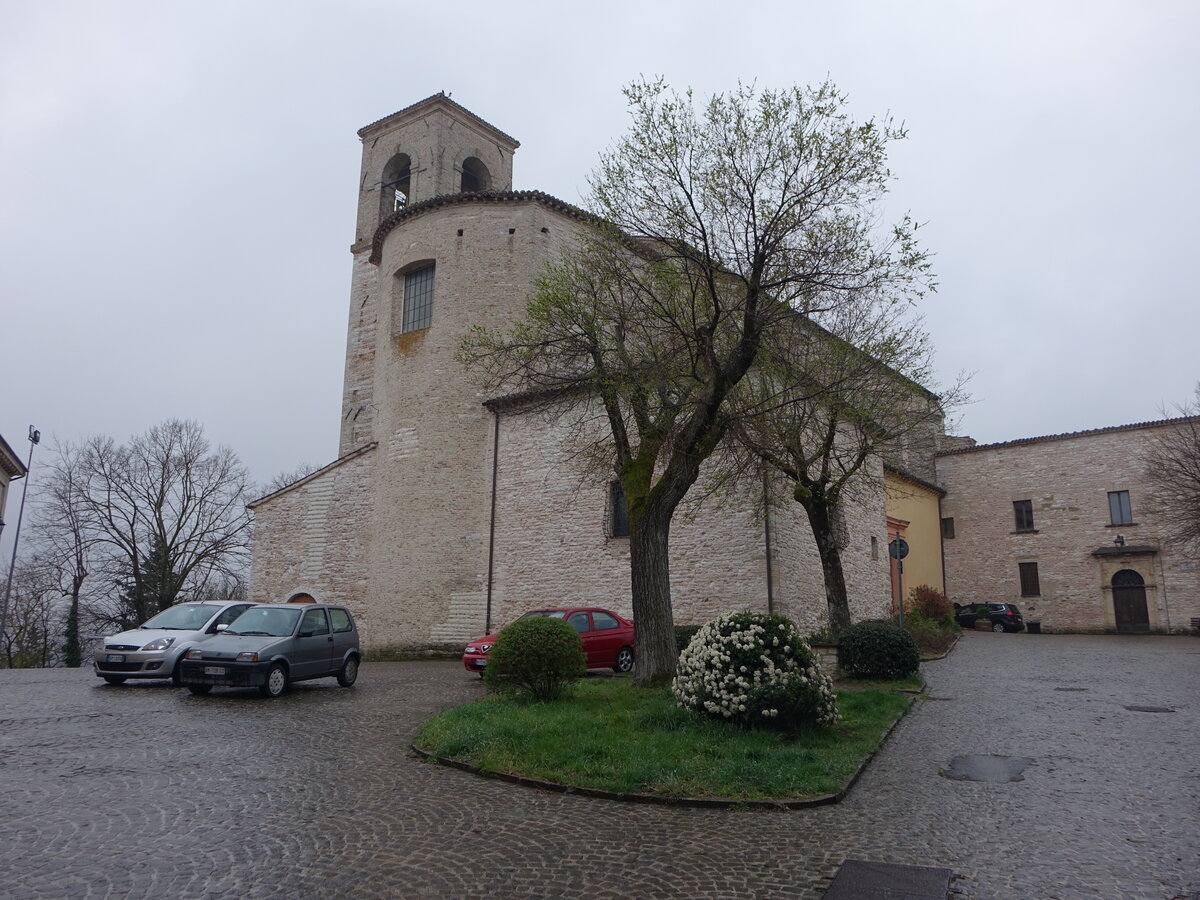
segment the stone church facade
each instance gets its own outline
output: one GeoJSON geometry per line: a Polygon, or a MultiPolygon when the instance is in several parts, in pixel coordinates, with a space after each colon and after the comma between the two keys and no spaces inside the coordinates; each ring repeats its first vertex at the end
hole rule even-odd
{"type": "MultiPolygon", "coordinates": [[[[528,609],[544,605],[597,604],[630,615],[628,539],[614,527],[610,479],[578,467],[560,424],[513,401],[481,393],[478,376],[454,360],[458,346],[471,325],[503,327],[517,320],[544,265],[556,259],[586,216],[581,210],[538,191],[512,191],[512,162],[519,142],[439,93],[360,130],[363,147],[338,460],[256,502],[250,597],[257,602],[282,602],[301,595],[348,605],[360,620],[367,646],[455,645],[500,626],[528,609]]],[[[681,512],[672,528],[672,588],[676,621],[699,623],[725,611],[782,611],[808,630],[825,625],[825,600],[819,562],[803,511],[794,503],[765,505],[758,496],[710,501],[681,512]]],[[[841,539],[854,619],[886,615],[890,605],[885,498],[881,487],[844,509],[841,539]]],[[[882,464],[875,464],[874,482],[883,485],[882,464]]]]}

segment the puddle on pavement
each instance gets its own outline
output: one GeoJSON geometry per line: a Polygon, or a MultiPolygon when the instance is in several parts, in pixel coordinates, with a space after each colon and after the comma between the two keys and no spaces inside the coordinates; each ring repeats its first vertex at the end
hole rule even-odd
{"type": "Polygon", "coordinates": [[[953,758],[949,768],[940,770],[943,776],[954,780],[993,783],[1006,783],[1024,780],[1023,775],[1024,770],[1035,761],[1031,758],[980,754],[961,756],[953,758]]]}
{"type": "Polygon", "coordinates": [[[1126,705],[1124,708],[1129,711],[1151,713],[1174,713],[1176,709],[1168,707],[1126,705]]]}

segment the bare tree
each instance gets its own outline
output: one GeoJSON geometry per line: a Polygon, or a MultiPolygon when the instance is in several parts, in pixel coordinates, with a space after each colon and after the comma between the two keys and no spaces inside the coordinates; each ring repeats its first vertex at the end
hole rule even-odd
{"type": "Polygon", "coordinates": [[[257,489],[257,495],[263,496],[285,488],[318,470],[322,467],[309,462],[304,462],[292,469],[281,472],[257,489]]]}
{"type": "Polygon", "coordinates": [[[48,571],[52,573],[59,593],[68,600],[63,636],[62,661],[68,668],[82,665],[83,655],[79,632],[82,590],[89,575],[91,551],[96,538],[94,531],[88,527],[82,491],[87,475],[84,468],[86,458],[81,447],[68,442],[59,444],[54,449],[48,477],[36,509],[35,532],[39,538],[41,558],[48,571]]]}
{"type": "Polygon", "coordinates": [[[1180,404],[1172,411],[1178,415],[1153,432],[1152,443],[1147,456],[1147,472],[1153,484],[1153,501],[1167,531],[1167,537],[1192,554],[1200,551],[1200,385],[1198,383],[1194,400],[1190,403],[1180,404]]]}
{"type": "Polygon", "coordinates": [[[7,668],[36,668],[54,665],[58,659],[58,642],[61,631],[61,616],[57,607],[59,592],[53,571],[36,557],[27,557],[18,560],[14,574],[7,624],[3,637],[3,661],[7,668]]]}
{"type": "Polygon", "coordinates": [[[875,204],[886,188],[885,146],[905,135],[891,120],[855,122],[844,112],[844,97],[830,84],[775,92],[746,86],[712,98],[697,113],[690,93],[678,95],[659,82],[640,82],[626,89],[633,121],[629,133],[604,155],[592,177],[589,204],[595,218],[575,247],[542,280],[524,321],[505,335],[478,329],[463,342],[462,359],[485,369],[492,388],[551,392],[560,402],[601,409],[608,429],[598,447],[621,482],[629,508],[632,598],[639,653],[635,676],[639,684],[660,684],[674,673],[676,660],[669,576],[669,528],[675,512],[727,430],[726,399],[754,364],[764,334],[797,312],[812,314],[855,302],[868,290],[912,298],[928,287],[928,262],[915,243],[915,225],[906,219],[883,234],[876,227],[875,204]]]}
{"type": "MultiPolygon", "coordinates": [[[[247,472],[231,449],[210,447],[198,422],[170,420],[120,446],[109,437],[91,437],[79,448],[71,509],[80,521],[93,563],[100,562],[107,590],[92,592],[87,610],[98,622],[117,627],[131,627],[169,606],[214,577],[238,575],[243,570],[251,524],[245,506],[249,484],[247,472]]],[[[70,529],[65,520],[57,524],[65,531],[70,529]]]]}

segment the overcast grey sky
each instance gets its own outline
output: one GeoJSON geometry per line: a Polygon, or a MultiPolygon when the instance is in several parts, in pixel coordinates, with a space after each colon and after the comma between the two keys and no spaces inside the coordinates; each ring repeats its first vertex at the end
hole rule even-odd
{"type": "Polygon", "coordinates": [[[848,94],[856,117],[891,113],[908,124],[910,139],[893,152],[892,215],[912,211],[935,258],[941,288],[924,306],[945,382],[964,369],[975,373],[959,430],[987,442],[1158,418],[1160,406],[1188,399],[1200,373],[1195,353],[1200,315],[1193,278],[1200,127],[1200,4],[1193,2],[793,2],[423,3],[385,2],[81,2],[0,0],[0,431],[24,459],[28,424],[62,440],[102,432],[123,440],[171,416],[198,419],[213,440],[234,447],[260,482],[305,460],[324,464],[336,454],[359,153],[357,128],[440,90],[519,140],[513,185],[578,202],[598,153],[626,126],[621,86],[644,72],[708,94],[747,80],[774,87],[832,79],[848,94]]]}

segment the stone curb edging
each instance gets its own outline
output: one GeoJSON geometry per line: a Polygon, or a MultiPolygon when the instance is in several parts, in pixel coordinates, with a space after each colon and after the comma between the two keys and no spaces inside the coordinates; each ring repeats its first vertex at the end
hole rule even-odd
{"type": "Polygon", "coordinates": [[[930,657],[927,659],[922,659],[921,663],[941,660],[949,656],[951,652],[953,652],[962,636],[962,631],[954,639],[954,640],[948,649],[943,653],[937,656],[930,657]]]}
{"type": "Polygon", "coordinates": [[[487,771],[468,763],[435,755],[412,744],[410,748],[414,754],[422,759],[479,776],[535,789],[613,801],[709,809],[728,809],[741,808],[787,810],[803,809],[839,803],[844,799],[888,740],[895,729],[914,707],[918,694],[908,694],[909,701],[905,709],[884,731],[876,748],[864,758],[842,789],[835,793],[797,800],[742,800],[719,798],[679,798],[653,794],[616,792],[570,785],[503,772],[487,771]]]}

